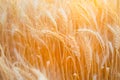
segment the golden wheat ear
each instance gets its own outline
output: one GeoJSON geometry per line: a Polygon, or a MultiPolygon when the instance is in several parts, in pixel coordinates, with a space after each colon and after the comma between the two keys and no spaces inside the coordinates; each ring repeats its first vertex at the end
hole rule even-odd
{"type": "Polygon", "coordinates": [[[0,80],[120,80],[120,62],[119,64],[120,58],[120,0],[0,0],[0,80]]]}

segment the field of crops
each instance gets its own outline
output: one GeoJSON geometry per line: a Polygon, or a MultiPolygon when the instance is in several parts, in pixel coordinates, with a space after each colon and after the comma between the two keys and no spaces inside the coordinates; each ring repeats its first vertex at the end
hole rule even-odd
{"type": "Polygon", "coordinates": [[[0,0],[0,80],[120,80],[120,22],[120,0],[0,0]]]}

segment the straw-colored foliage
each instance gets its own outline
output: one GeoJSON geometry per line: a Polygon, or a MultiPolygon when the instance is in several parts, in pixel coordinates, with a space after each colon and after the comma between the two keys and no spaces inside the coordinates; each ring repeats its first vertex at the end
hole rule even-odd
{"type": "Polygon", "coordinates": [[[0,80],[120,80],[120,22],[120,0],[0,0],[0,80]]]}

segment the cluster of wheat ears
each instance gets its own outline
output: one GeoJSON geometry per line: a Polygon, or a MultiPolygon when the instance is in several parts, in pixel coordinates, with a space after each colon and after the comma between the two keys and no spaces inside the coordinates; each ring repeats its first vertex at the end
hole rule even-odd
{"type": "Polygon", "coordinates": [[[120,22],[120,0],[0,0],[0,80],[120,80],[120,22]]]}

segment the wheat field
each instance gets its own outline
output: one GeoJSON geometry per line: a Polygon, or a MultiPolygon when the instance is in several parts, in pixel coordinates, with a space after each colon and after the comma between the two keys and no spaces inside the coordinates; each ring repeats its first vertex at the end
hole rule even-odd
{"type": "Polygon", "coordinates": [[[120,80],[120,22],[120,0],[0,0],[0,80],[120,80]]]}

